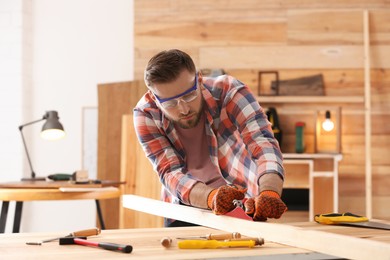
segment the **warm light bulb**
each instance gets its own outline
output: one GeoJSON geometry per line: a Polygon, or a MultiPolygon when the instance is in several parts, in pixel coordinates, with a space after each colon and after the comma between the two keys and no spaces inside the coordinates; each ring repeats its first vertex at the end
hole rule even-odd
{"type": "Polygon", "coordinates": [[[41,132],[41,136],[43,139],[50,140],[55,140],[63,138],[65,136],[65,132],[63,130],[55,129],[48,129],[41,132]]]}
{"type": "Polygon", "coordinates": [[[334,126],[334,124],[330,118],[331,118],[331,116],[330,111],[326,111],[325,115],[325,119],[323,123],[322,122],[322,127],[325,131],[329,131],[328,132],[333,130],[334,126]]]}
{"type": "Polygon", "coordinates": [[[334,123],[329,119],[325,119],[322,124],[322,127],[325,131],[329,131],[328,132],[333,130],[334,126],[334,123]]]}

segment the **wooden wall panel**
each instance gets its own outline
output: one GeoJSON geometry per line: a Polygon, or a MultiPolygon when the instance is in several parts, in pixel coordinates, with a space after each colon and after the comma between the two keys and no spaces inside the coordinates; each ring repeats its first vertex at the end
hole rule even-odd
{"type": "MultiPolygon", "coordinates": [[[[390,123],[390,74],[390,2],[386,0],[328,0],[302,0],[262,1],[244,0],[240,1],[220,0],[213,1],[205,0],[194,1],[174,0],[135,0],[135,78],[142,80],[144,67],[151,56],[164,49],[176,48],[183,49],[193,57],[198,69],[222,68],[248,85],[257,94],[258,76],[259,70],[278,70],[282,79],[290,79],[320,73],[324,74],[325,94],[331,96],[364,96],[363,28],[363,9],[369,9],[371,53],[372,149],[374,188],[373,215],[377,218],[390,218],[390,209],[386,210],[380,207],[381,203],[390,203],[390,197],[382,192],[386,182],[376,181],[377,176],[390,179],[390,145],[390,123]]],[[[364,131],[364,103],[339,103],[342,107],[342,139],[343,159],[340,164],[340,211],[350,211],[364,215],[364,160],[365,156],[364,131]],[[349,186],[350,174],[359,180],[350,182],[360,187],[360,193],[356,197],[345,191],[349,186]]],[[[289,152],[294,151],[295,139],[295,122],[301,120],[306,123],[305,134],[308,152],[314,151],[314,123],[312,116],[316,104],[301,104],[278,104],[282,128],[284,132],[282,150],[289,152]]],[[[265,108],[275,104],[261,104],[265,108]]]]}
{"type": "Polygon", "coordinates": [[[286,42],[286,32],[285,23],[281,22],[266,22],[262,21],[258,22],[235,22],[233,21],[208,23],[204,21],[196,22],[188,22],[180,23],[174,20],[173,21],[164,23],[142,23],[135,31],[139,36],[144,38],[145,42],[144,48],[151,48],[155,46],[155,41],[158,41],[160,47],[166,46],[167,49],[173,44],[177,43],[176,37],[179,35],[187,36],[181,40],[180,44],[182,48],[186,48],[194,46],[225,45],[256,45],[260,43],[272,43],[277,45],[286,42]],[[248,30],[241,30],[244,26],[248,30]]]}
{"type": "MultiPolygon", "coordinates": [[[[326,10],[320,9],[295,9],[288,11],[287,15],[288,31],[288,43],[300,45],[322,45],[326,44],[335,45],[363,45],[363,18],[361,9],[326,10]]],[[[371,45],[388,45],[390,42],[390,10],[388,9],[376,9],[370,10],[369,28],[370,32],[370,41],[371,45]]]]}
{"type": "MultiPolygon", "coordinates": [[[[260,1],[252,0],[243,0],[239,1],[221,0],[212,1],[206,0],[200,0],[196,1],[177,1],[178,3],[174,5],[177,8],[188,9],[186,8],[211,9],[219,9],[217,10],[231,9],[239,11],[245,11],[252,8],[273,9],[310,9],[314,8],[323,9],[334,9],[357,8],[379,8],[388,7],[389,5],[388,0],[369,0],[371,1],[363,0],[329,0],[325,1],[317,0],[283,0],[279,1],[267,0],[260,1]]],[[[175,2],[175,0],[171,0],[170,3],[175,2]]]]}
{"type": "Polygon", "coordinates": [[[349,45],[362,45],[363,41],[362,32],[363,34],[363,16],[361,10],[309,10],[292,10],[288,12],[288,43],[300,45],[304,44],[321,45],[328,44],[332,45],[336,44],[349,45]]]}
{"type": "MultiPolygon", "coordinates": [[[[304,69],[306,70],[298,69],[278,69],[280,80],[285,80],[314,75],[318,74],[322,74],[323,76],[325,88],[325,95],[330,96],[345,96],[345,92],[350,96],[364,96],[364,88],[363,84],[364,80],[364,72],[360,69],[304,69]]],[[[250,87],[254,94],[257,94],[257,90],[259,82],[258,75],[259,70],[251,69],[252,70],[242,69],[228,69],[226,72],[244,82],[250,87]]],[[[373,70],[370,77],[374,80],[378,80],[378,82],[373,82],[373,84],[383,84],[387,82],[390,83],[390,80],[386,80],[384,77],[388,77],[385,70],[373,70]]],[[[266,78],[262,79],[262,84],[261,89],[269,88],[270,80],[275,80],[274,77],[269,77],[268,82],[266,78]]],[[[386,87],[381,92],[389,91],[386,87]]],[[[267,71],[271,69],[265,69],[262,71],[267,71]]]]}
{"type": "MultiPolygon", "coordinates": [[[[240,69],[292,69],[296,68],[313,69],[313,68],[320,69],[345,68],[345,69],[364,68],[363,55],[363,47],[355,45],[341,45],[337,46],[321,45],[309,45],[303,46],[283,45],[281,46],[254,46],[212,47],[200,47],[199,54],[200,62],[199,66],[202,68],[213,68],[240,69]]],[[[378,45],[371,48],[371,68],[390,68],[390,62],[387,58],[390,54],[390,46],[378,45]]]]}

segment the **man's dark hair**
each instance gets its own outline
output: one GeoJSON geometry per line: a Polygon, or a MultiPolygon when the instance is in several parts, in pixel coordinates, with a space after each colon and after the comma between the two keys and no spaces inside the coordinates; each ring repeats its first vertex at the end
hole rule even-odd
{"type": "Polygon", "coordinates": [[[188,54],[180,50],[176,49],[171,49],[160,52],[154,56],[149,60],[148,64],[145,69],[144,76],[145,83],[149,87],[156,83],[168,83],[173,81],[178,78],[179,74],[185,69],[189,71],[194,73],[196,72],[196,68],[192,59],[188,54]]]}

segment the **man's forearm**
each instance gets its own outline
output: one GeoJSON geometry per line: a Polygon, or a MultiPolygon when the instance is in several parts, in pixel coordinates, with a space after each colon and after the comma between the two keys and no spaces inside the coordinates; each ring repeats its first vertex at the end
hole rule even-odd
{"type": "Polygon", "coordinates": [[[279,174],[275,172],[276,173],[267,173],[261,176],[258,181],[259,189],[260,192],[267,190],[275,191],[276,192],[281,196],[283,187],[283,180],[279,175],[279,174]]]}
{"type": "Polygon", "coordinates": [[[212,188],[201,182],[198,182],[198,183],[194,185],[190,192],[190,196],[189,194],[190,200],[190,205],[196,207],[206,209],[208,208],[207,201],[208,196],[213,189],[214,188],[212,188]]]}

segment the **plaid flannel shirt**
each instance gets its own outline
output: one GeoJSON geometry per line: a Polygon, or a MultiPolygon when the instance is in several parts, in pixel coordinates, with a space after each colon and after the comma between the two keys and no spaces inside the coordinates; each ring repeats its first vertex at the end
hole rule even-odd
{"type": "MultiPolygon", "coordinates": [[[[247,86],[233,77],[224,75],[216,78],[204,78],[201,91],[204,101],[205,124],[211,161],[217,166],[227,183],[240,185],[248,189],[247,196],[255,196],[259,194],[258,179],[265,173],[278,173],[283,180],[284,172],[282,164],[282,155],[278,143],[273,135],[271,126],[263,110],[247,86]]],[[[149,90],[140,100],[134,109],[134,122],[136,133],[146,155],[151,162],[163,186],[162,191],[162,200],[167,202],[189,204],[189,194],[192,188],[197,182],[186,168],[186,153],[179,139],[173,123],[168,119],[156,105],[152,98],[152,94],[149,90]]]]}

